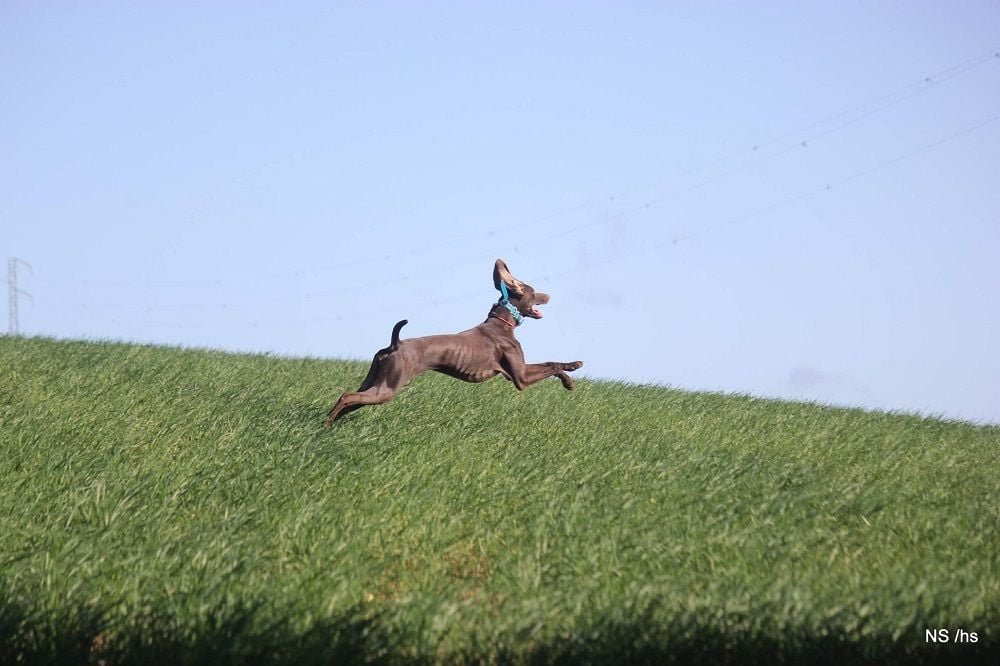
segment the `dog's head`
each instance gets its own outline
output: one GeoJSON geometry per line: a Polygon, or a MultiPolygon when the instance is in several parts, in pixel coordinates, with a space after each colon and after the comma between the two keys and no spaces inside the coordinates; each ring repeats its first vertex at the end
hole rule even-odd
{"type": "Polygon", "coordinates": [[[546,304],[549,300],[549,295],[541,292],[537,292],[529,285],[514,278],[502,259],[497,259],[494,267],[493,278],[495,287],[499,292],[501,282],[507,286],[509,302],[524,316],[539,319],[544,315],[534,306],[546,304]]]}

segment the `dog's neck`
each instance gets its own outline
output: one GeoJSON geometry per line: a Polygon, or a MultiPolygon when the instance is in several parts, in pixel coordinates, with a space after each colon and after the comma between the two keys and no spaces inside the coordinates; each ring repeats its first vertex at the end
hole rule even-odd
{"type": "Polygon", "coordinates": [[[517,326],[524,322],[524,317],[510,301],[507,287],[502,281],[500,284],[501,297],[498,301],[497,304],[506,310],[512,317],[517,326]]]}
{"type": "Polygon", "coordinates": [[[495,303],[488,314],[487,319],[488,320],[492,318],[500,321],[512,330],[522,323],[514,318],[513,313],[509,311],[507,307],[500,303],[495,303]]]}

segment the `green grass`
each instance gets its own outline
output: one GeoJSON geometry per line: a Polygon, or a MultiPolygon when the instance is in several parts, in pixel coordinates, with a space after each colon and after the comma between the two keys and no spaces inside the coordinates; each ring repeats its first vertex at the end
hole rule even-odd
{"type": "Polygon", "coordinates": [[[551,379],[520,393],[501,379],[473,386],[432,373],[418,378],[391,403],[354,412],[327,431],[321,421],[341,391],[357,387],[367,363],[251,356],[121,344],[2,338],[0,344],[0,660],[8,663],[511,662],[539,663],[712,661],[747,662],[986,662],[997,655],[1000,635],[1000,429],[910,416],[583,380],[572,393],[551,379]],[[925,628],[977,631],[977,644],[927,645],[925,628]]]}

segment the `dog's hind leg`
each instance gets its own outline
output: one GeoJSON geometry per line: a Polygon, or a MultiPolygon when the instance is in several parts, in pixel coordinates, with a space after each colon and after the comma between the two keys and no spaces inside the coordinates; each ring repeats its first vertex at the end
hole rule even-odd
{"type": "Polygon", "coordinates": [[[344,393],[330,411],[325,421],[327,427],[343,415],[367,405],[382,404],[391,400],[416,373],[406,362],[399,353],[390,347],[382,350],[376,355],[365,379],[358,391],[344,393]]]}
{"type": "MultiPolygon", "coordinates": [[[[328,427],[339,417],[351,412],[364,406],[363,404],[343,405],[341,404],[346,396],[351,395],[350,393],[344,393],[335,405],[331,409],[324,424],[328,427]]],[[[372,362],[365,378],[361,385],[355,393],[360,393],[368,391],[374,384],[378,376],[378,369],[381,352],[375,356],[372,362]]]]}
{"type": "Polygon", "coordinates": [[[383,385],[377,385],[362,391],[344,393],[330,411],[325,421],[325,425],[329,427],[344,414],[367,405],[382,404],[391,400],[397,392],[383,385]]]}
{"type": "MultiPolygon", "coordinates": [[[[382,372],[381,368],[382,360],[398,349],[400,331],[409,321],[401,320],[395,324],[391,334],[390,345],[375,354],[366,376],[361,385],[355,393],[364,393],[374,386],[382,372]]],[[[344,393],[331,410],[325,422],[328,428],[336,418],[370,403],[342,405],[340,404],[349,393],[344,393]]]]}

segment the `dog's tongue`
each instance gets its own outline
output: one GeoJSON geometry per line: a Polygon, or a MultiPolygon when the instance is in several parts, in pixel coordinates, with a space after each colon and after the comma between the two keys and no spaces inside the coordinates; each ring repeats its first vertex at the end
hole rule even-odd
{"type": "Polygon", "coordinates": [[[541,312],[537,308],[533,307],[531,309],[532,314],[538,318],[542,318],[543,316],[541,312]]]}

